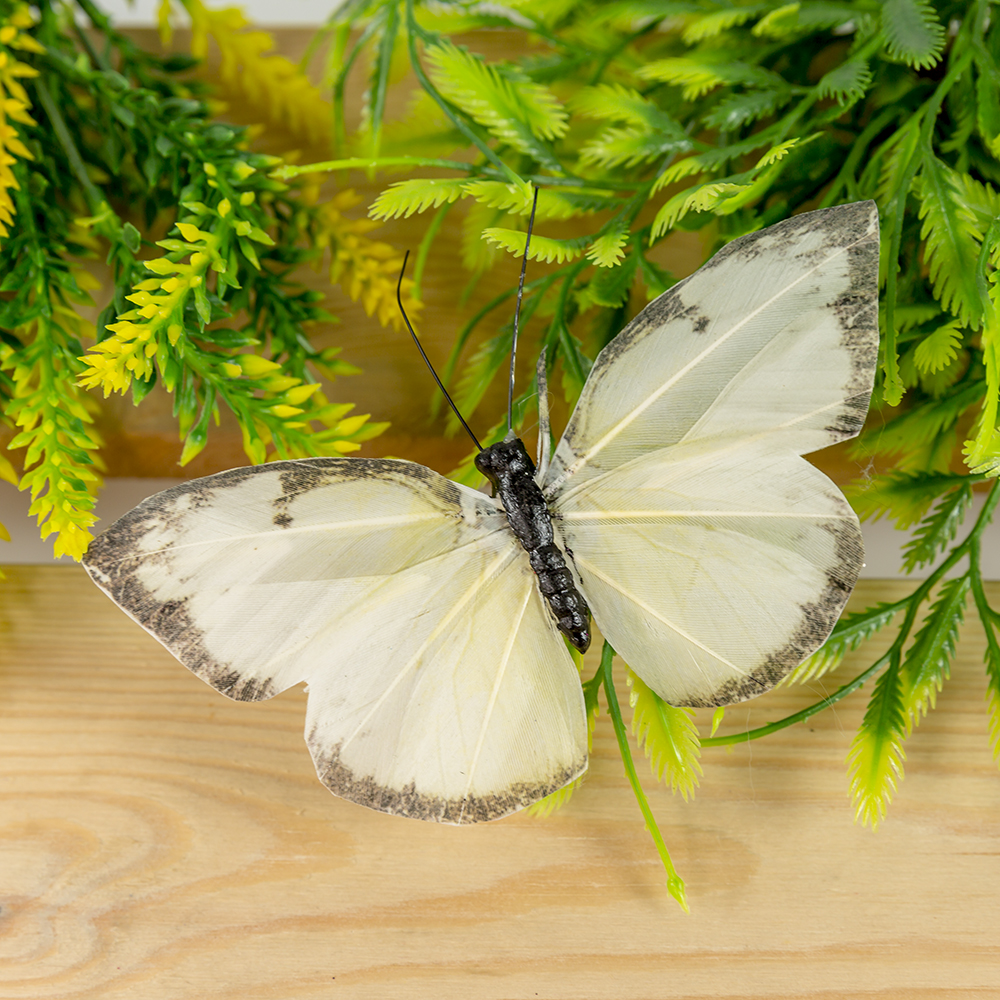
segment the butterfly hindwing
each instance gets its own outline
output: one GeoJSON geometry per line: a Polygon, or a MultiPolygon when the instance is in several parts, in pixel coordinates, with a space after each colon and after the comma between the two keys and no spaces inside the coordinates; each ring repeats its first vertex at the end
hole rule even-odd
{"type": "Polygon", "coordinates": [[[820,472],[792,452],[772,450],[764,441],[706,452],[694,447],[677,446],[631,462],[586,483],[560,507],[562,537],[572,553],[589,606],[605,637],[651,688],[672,705],[709,706],[745,700],[769,689],[825,640],[856,580],[863,552],[858,520],[838,489],[820,472]]]}
{"type": "Polygon", "coordinates": [[[586,765],[586,727],[578,675],[536,588],[530,566],[494,501],[417,465],[401,461],[321,458],[240,469],[185,483],[149,499],[112,526],[92,546],[84,564],[99,586],[201,678],[232,698],[258,701],[305,680],[309,686],[307,737],[321,778],[338,794],[377,809],[455,823],[498,817],[530,803],[578,776],[586,765]]]}

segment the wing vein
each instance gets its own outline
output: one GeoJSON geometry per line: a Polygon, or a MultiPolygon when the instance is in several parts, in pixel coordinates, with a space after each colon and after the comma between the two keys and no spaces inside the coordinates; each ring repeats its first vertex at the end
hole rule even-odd
{"type": "Polygon", "coordinates": [[[486,566],[462,597],[438,623],[413,655],[399,671],[354,730],[343,742],[341,750],[346,749],[362,730],[403,679],[419,662],[423,654],[436,639],[445,631],[447,627],[479,592],[485,582],[502,569],[505,563],[516,555],[518,547],[513,541],[508,547],[500,552],[492,562],[486,566]]]}
{"type": "MultiPolygon", "coordinates": [[[[860,239],[837,250],[776,293],[723,334],[665,382],[619,421],[563,472],[559,479],[560,484],[576,472],[616,437],[693,368],[699,364],[730,339],[750,321],[817,271],[855,246],[870,238],[867,234],[860,239]]],[[[551,489],[559,484],[553,483],[551,489]]]]}
{"type": "Polygon", "coordinates": [[[463,797],[463,801],[459,823],[464,817],[464,813],[489,724],[498,698],[501,685],[506,673],[513,647],[531,597],[532,581],[529,577],[519,612],[509,634],[480,730],[476,747],[469,768],[468,779],[463,797]]]}
{"type": "Polygon", "coordinates": [[[586,567],[588,571],[609,585],[691,644],[701,649],[706,653],[727,666],[741,676],[748,676],[748,671],[742,669],[686,632],[610,577],[600,571],[588,560],[575,553],[575,560],[578,565],[586,567]]]}

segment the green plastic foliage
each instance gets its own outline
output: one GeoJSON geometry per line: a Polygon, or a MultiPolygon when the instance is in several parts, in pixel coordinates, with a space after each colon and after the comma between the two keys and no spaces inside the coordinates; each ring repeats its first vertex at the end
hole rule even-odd
{"type": "Polygon", "coordinates": [[[625,675],[630,689],[630,704],[633,709],[632,732],[639,747],[644,749],[656,780],[669,784],[672,791],[680,794],[685,801],[694,794],[702,774],[698,731],[693,718],[693,710],[669,705],[629,669],[625,675]]]}
{"type": "Polygon", "coordinates": [[[249,459],[350,452],[384,428],[325,400],[317,377],[351,373],[333,349],[316,350],[306,333],[311,325],[332,318],[318,305],[322,295],[299,286],[290,275],[297,265],[316,258],[331,237],[328,215],[300,189],[267,177],[280,160],[249,151],[247,130],[212,121],[202,88],[185,75],[195,60],[147,53],[115,29],[93,3],[28,5],[0,0],[0,291],[0,417],[16,431],[7,449],[24,449],[19,477],[11,461],[0,454],[0,476],[29,491],[42,536],[56,535],[54,552],[80,558],[88,545],[101,469],[100,440],[91,426],[100,403],[83,388],[126,393],[139,405],[157,383],[173,394],[184,465],[202,450],[223,405],[237,415],[249,459]],[[92,325],[85,318],[96,282],[80,264],[96,257],[108,262],[112,298],[92,325]],[[81,10],[93,25],[93,37],[75,26],[81,10]]]}
{"type": "MultiPolygon", "coordinates": [[[[889,516],[915,533],[903,556],[907,572],[926,566],[930,576],[901,601],[846,615],[818,651],[788,679],[805,683],[857,663],[869,638],[890,635],[892,645],[831,694],[795,715],[751,731],[706,737],[702,748],[756,738],[804,719],[875,681],[848,768],[860,819],[875,825],[903,774],[904,740],[945,679],[968,596],[986,630],[994,739],[1000,730],[1000,674],[997,614],[987,602],[976,553],[997,500],[996,486],[971,529],[966,523],[974,484],[1000,477],[1000,33],[996,10],[984,0],[862,0],[723,4],[709,0],[518,0],[501,7],[409,0],[369,0],[333,16],[339,31],[357,30],[376,63],[393,10],[422,95],[387,167],[412,167],[413,178],[390,183],[371,207],[377,219],[445,209],[464,213],[462,259],[474,282],[508,252],[521,255],[533,186],[541,189],[530,256],[549,265],[525,285],[521,349],[544,348],[568,407],[574,403],[593,358],[648,298],[660,294],[678,279],[659,264],[658,247],[681,231],[699,231],[704,259],[736,237],[803,211],[869,198],[878,202],[881,222],[882,349],[870,427],[849,449],[853,459],[889,470],[860,479],[849,493],[861,517],[889,516]],[[470,31],[486,27],[528,31],[509,50],[508,61],[476,55],[470,31]],[[970,560],[964,583],[944,582],[962,558],[970,560]],[[929,616],[915,635],[917,616],[930,604],[929,616]],[[462,152],[441,160],[449,141],[462,152]]],[[[445,372],[470,413],[506,373],[511,294],[505,292],[478,311],[458,335],[445,372]],[[506,310],[485,336],[476,336],[498,309],[506,310]]],[[[638,732],[657,769],[689,791],[695,762],[684,756],[687,716],[633,685],[638,732]]],[[[530,386],[514,402],[522,421],[534,413],[530,386]]],[[[470,483],[476,474],[469,460],[458,471],[470,483]]],[[[492,442],[504,423],[486,418],[492,442]]]]}

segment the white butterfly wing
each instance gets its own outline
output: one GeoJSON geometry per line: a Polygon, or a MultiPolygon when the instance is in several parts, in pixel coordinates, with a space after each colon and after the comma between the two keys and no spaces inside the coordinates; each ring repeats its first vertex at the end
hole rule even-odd
{"type": "Polygon", "coordinates": [[[539,594],[530,565],[494,501],[413,463],[331,458],[284,462],[232,471],[186,483],[147,500],[94,541],[84,563],[99,586],[199,676],[231,698],[259,701],[303,680],[309,683],[307,738],[320,777],[336,794],[383,811],[454,824],[497,818],[535,801],[578,776],[586,767],[586,723],[578,674],[539,594]]]}
{"type": "Polygon", "coordinates": [[[858,521],[835,485],[797,455],[857,434],[867,410],[877,352],[878,215],[870,202],[802,215],[732,242],[700,270],[647,307],[599,356],[547,473],[544,488],[598,626],[632,668],[667,701],[676,705],[719,705],[749,698],[768,689],[824,641],[852,589],[864,557],[858,521]]]}
{"type": "Polygon", "coordinates": [[[588,482],[560,507],[562,540],[572,553],[586,599],[604,635],[641,678],[671,705],[720,706],[764,693],[825,640],[852,589],[864,555],[857,518],[838,489],[823,474],[790,451],[775,452],[762,441],[708,451],[682,446],[662,450],[588,482]]]}
{"type": "Polygon", "coordinates": [[[549,498],[653,450],[696,439],[732,439],[767,434],[774,445],[805,454],[857,434],[866,416],[877,352],[878,217],[873,201],[803,214],[731,242],[698,271],[647,306],[598,356],[544,480],[549,498]]]}

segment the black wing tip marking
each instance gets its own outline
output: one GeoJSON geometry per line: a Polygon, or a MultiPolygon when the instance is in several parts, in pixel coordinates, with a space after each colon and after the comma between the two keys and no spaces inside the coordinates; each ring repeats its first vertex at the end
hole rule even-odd
{"type": "Polygon", "coordinates": [[[537,783],[515,783],[501,793],[484,796],[469,796],[463,799],[447,799],[419,792],[413,783],[400,790],[383,787],[370,776],[360,778],[340,759],[340,745],[329,748],[310,733],[307,742],[321,782],[335,795],[379,812],[414,819],[451,825],[468,825],[500,819],[529,806],[580,777],[587,768],[587,756],[537,783]]]}
{"type": "Polygon", "coordinates": [[[99,545],[93,560],[86,568],[96,584],[135,621],[154,637],[186,668],[222,694],[235,701],[261,701],[270,699],[279,692],[270,680],[243,676],[228,664],[220,662],[206,648],[203,631],[194,624],[188,608],[188,598],[160,601],[142,584],[136,572],[138,559],[113,559],[109,572],[105,574],[99,545]]]}
{"type": "Polygon", "coordinates": [[[859,525],[851,520],[829,528],[835,533],[837,542],[836,563],[827,573],[827,581],[823,591],[815,601],[800,606],[801,616],[799,624],[785,644],[769,654],[765,662],[747,675],[731,679],[707,698],[686,700],[676,704],[685,707],[721,707],[750,700],[770,690],[825,642],[840,616],[855,585],[864,561],[863,541],[859,525]]]}

